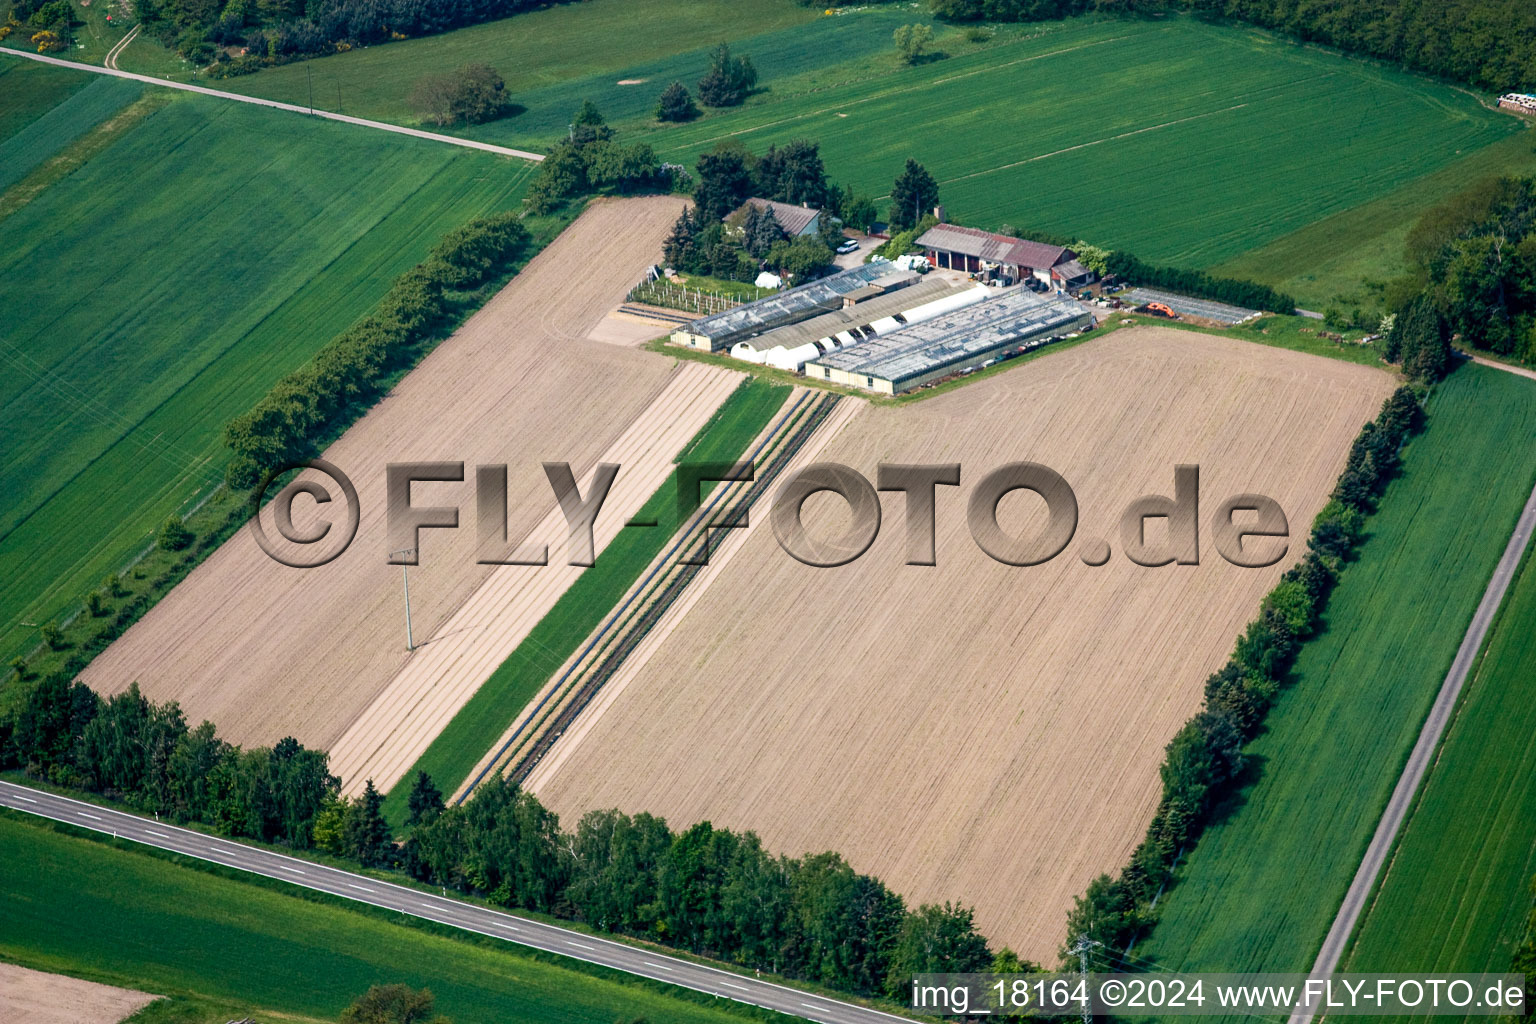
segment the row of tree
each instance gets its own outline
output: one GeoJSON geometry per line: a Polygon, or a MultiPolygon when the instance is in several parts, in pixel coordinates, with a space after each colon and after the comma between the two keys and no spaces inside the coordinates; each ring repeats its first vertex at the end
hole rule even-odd
{"type": "Polygon", "coordinates": [[[1306,554],[1265,598],[1260,613],[1238,640],[1230,660],[1206,681],[1202,708],[1169,742],[1160,771],[1164,791],[1146,836],[1118,877],[1102,875],[1091,883],[1069,916],[1068,936],[1085,935],[1107,946],[1098,969],[1114,969],[1113,951],[1126,949],[1153,920],[1152,905],[1169,881],[1178,856],[1198,839],[1218,804],[1240,784],[1246,765],[1242,747],[1256,734],[1302,642],[1313,632],[1338,576],[1362,540],[1365,518],[1373,511],[1386,483],[1398,472],[1400,447],[1422,426],[1422,410],[1415,392],[1405,385],[1388,398],[1377,417],[1360,431],[1328,503],[1313,523],[1306,554]]]}
{"type": "Polygon", "coordinates": [[[1104,269],[1128,283],[1159,288],[1249,308],[1293,315],[1296,307],[1295,298],[1267,286],[1244,280],[1216,277],[1200,270],[1149,264],[1130,253],[1117,250],[1104,254],[1104,269]]]}
{"type": "MultiPolygon", "coordinates": [[[[878,879],[858,873],[834,852],[793,859],[768,852],[756,835],[715,828],[707,821],[676,833],[660,817],[607,810],[587,813],[569,833],[534,796],[499,778],[483,783],[465,804],[445,809],[426,798],[412,800],[419,821],[400,850],[402,865],[417,879],[490,897],[493,902],[577,919],[605,931],[650,938],[696,953],[862,995],[900,994],[915,972],[986,971],[995,960],[984,938],[975,931],[970,909],[946,904],[910,908],[878,879]]],[[[431,782],[418,774],[412,797],[431,782]]]]}
{"type": "MultiPolygon", "coordinates": [[[[496,903],[580,920],[604,931],[644,937],[704,955],[865,995],[899,995],[913,973],[991,970],[995,959],[965,906],[924,905],[914,910],[876,878],[858,873],[834,852],[792,859],[766,851],[757,835],[713,828],[708,821],[676,833],[659,817],[591,811],[568,833],[536,797],[497,777],[484,782],[469,801],[449,808],[427,774],[417,773],[407,803],[408,839],[396,844],[371,779],[358,799],[342,799],[326,755],[288,738],[269,748],[243,749],[220,738],[211,722],[190,729],[177,703],[155,704],[134,686],[104,701],[84,684],[58,672],[38,682],[11,716],[0,717],[0,768],[19,768],[57,784],[94,792],[167,820],[201,825],[217,833],[332,853],[370,867],[401,867],[420,880],[486,898],[496,903]]],[[[1009,970],[1037,969],[1005,950],[996,963],[1009,970]]]]}
{"type": "Polygon", "coordinates": [[[1412,228],[1406,240],[1407,274],[1388,289],[1389,302],[1396,314],[1389,337],[1392,361],[1402,360],[1406,368],[1422,350],[1431,368],[1440,360],[1445,338],[1458,337],[1466,346],[1536,363],[1536,179],[1505,178],[1487,179],[1426,212],[1412,228]]]}
{"type": "Polygon", "coordinates": [[[928,0],[935,16],[952,21],[1048,21],[1093,11],[1143,15],[1186,10],[1208,19],[1240,21],[1279,31],[1308,42],[1316,42],[1387,61],[1436,76],[1495,91],[1536,91],[1536,9],[1526,0],[1439,0],[1431,4],[1415,0],[928,0]]]}
{"type": "Polygon", "coordinates": [[[622,145],[614,141],[614,133],[594,104],[587,99],[574,116],[568,137],[553,146],[545,156],[524,200],[526,208],[532,213],[547,213],[574,197],[597,191],[626,194],[642,191],[666,190],[682,178],[660,163],[649,143],[622,145]]]}
{"type": "Polygon", "coordinates": [[[311,361],[278,381],[253,409],[225,425],[225,441],[235,454],[226,475],[232,486],[252,487],[266,472],[284,469],[313,455],[321,444],[376,399],[387,379],[411,362],[449,309],[451,291],[471,290],[505,269],[528,245],[531,237],[514,212],[474,221],[446,236],[425,261],[400,276],[372,313],[322,348],[311,361]]]}
{"type": "Polygon", "coordinates": [[[241,73],[284,59],[332,52],[358,45],[373,45],[406,38],[439,33],[469,25],[504,18],[524,11],[549,6],[551,0],[226,0],[138,0],[136,7],[142,22],[168,45],[177,46],[185,56],[214,56],[211,45],[243,45],[249,52],[245,61],[220,61],[221,71],[241,73]]]}
{"type": "Polygon", "coordinates": [[[0,768],[19,768],[56,784],[96,792],[166,819],[203,825],[223,834],[280,843],[296,849],[310,848],[315,817],[336,798],[340,781],[328,771],[328,756],[287,737],[270,748],[243,749],[220,738],[211,722],[190,728],[176,703],[158,705],[143,696],[136,685],[105,700],[62,671],[39,680],[12,716],[0,718],[0,768]]]}

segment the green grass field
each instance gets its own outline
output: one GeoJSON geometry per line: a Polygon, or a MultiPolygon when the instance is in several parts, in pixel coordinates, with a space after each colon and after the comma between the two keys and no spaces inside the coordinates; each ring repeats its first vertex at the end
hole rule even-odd
{"type": "Polygon", "coordinates": [[[93,77],[61,68],[34,63],[26,60],[0,60],[0,140],[8,140],[30,124],[48,113],[75,93],[89,85],[93,77]]]}
{"type": "MultiPolygon", "coordinates": [[[[0,138],[0,190],[4,190],[24,178],[40,165],[86,133],[112,116],[143,93],[144,86],[136,82],[108,77],[94,77],[85,87],[73,92],[15,133],[0,138]]],[[[82,77],[70,73],[71,78],[82,77]]],[[[0,89],[5,81],[0,78],[0,89]]]]}
{"type": "MultiPolygon", "coordinates": [[[[790,37],[817,14],[788,0],[768,0],[746,4],[715,0],[582,0],[438,35],[361,49],[211,84],[235,92],[296,103],[307,103],[312,76],[315,104],[349,114],[399,122],[414,122],[418,114],[408,105],[412,87],[421,76],[478,61],[498,68],[516,102],[527,104],[526,95],[547,87],[561,93],[556,125],[545,130],[559,136],[583,96],[577,85],[597,81],[615,89],[618,79],[645,76],[627,73],[637,64],[668,65],[673,56],[776,29],[787,29],[790,37]]],[[[669,80],[622,88],[650,107],[669,80]]]]}
{"type": "Polygon", "coordinates": [[[686,159],[732,134],[756,149],[797,137],[819,138],[829,168],[862,191],[883,196],[907,155],[921,160],[938,178],[945,205],[964,220],[992,228],[1004,223],[1080,236],[1158,260],[1202,267],[1227,260],[1335,213],[1360,205],[1521,129],[1515,119],[1484,110],[1471,95],[1251,31],[1177,19],[1154,23],[1079,19],[1037,28],[1037,35],[911,69],[895,68],[843,87],[795,91],[776,82],[740,110],[647,135],[664,159],[686,159]]]}
{"type": "Polygon", "coordinates": [[[1321,311],[1333,305],[1346,312],[1356,307],[1379,308],[1380,286],[1404,270],[1404,242],[1408,231],[1425,210],[1476,181],[1490,176],[1536,176],[1536,133],[1524,131],[1472,152],[1441,170],[1407,183],[1381,197],[1324,219],[1212,268],[1215,273],[1262,281],[1295,296],[1302,307],[1321,311]]]}
{"type": "MultiPolygon", "coordinates": [[[[1170,969],[1241,971],[1304,971],[1309,969],[1526,498],[1536,476],[1536,384],[1494,369],[1466,365],[1441,384],[1429,403],[1430,425],[1405,450],[1403,474],[1389,486],[1358,561],[1345,571],[1324,615],[1324,633],[1306,643],[1262,733],[1248,748],[1259,774],[1199,840],[1159,905],[1160,921],[1136,954],[1170,969]]],[[[1430,889],[1429,876],[1404,872],[1406,885],[1430,889]]],[[[1513,886],[1494,898],[1515,902],[1519,890],[1513,886]]]]}
{"type": "Polygon", "coordinates": [[[445,231],[485,212],[515,206],[531,171],[524,163],[228,102],[190,97],[171,102],[4,222],[7,244],[0,258],[0,309],[4,310],[0,420],[8,436],[0,480],[8,499],[0,509],[0,653],[6,660],[37,642],[34,626],[63,613],[147,546],[158,523],[221,480],[225,459],[221,427],[376,302],[393,278],[420,258],[445,231]]]}
{"type": "Polygon", "coordinates": [[[602,969],[576,969],[520,952],[516,946],[462,933],[459,939],[425,928],[403,926],[381,914],[331,902],[276,883],[250,883],[56,830],[9,811],[0,812],[0,859],[9,866],[0,878],[0,957],[30,967],[251,1012],[334,1021],[344,1007],[372,984],[403,983],[433,990],[438,1010],[458,1024],[600,1024],[643,1017],[657,1024],[718,1024],[749,1019],[602,969]]]}
{"type": "MultiPolygon", "coordinates": [[[[650,563],[671,542],[679,526],[675,475],[671,475],[632,518],[638,521],[656,520],[657,527],[622,531],[575,582],[441,732],[388,796],[384,811],[397,826],[403,821],[408,786],[418,770],[427,772],[445,794],[455,791],[539,690],[600,624],[650,563]]],[[[694,439],[679,454],[695,462],[736,460],[771,421],[789,395],[790,387],[750,377],[732,394],[694,439]]]]}
{"type": "Polygon", "coordinates": [[[1342,970],[1505,972],[1524,929],[1529,881],[1536,872],[1536,677],[1536,647],[1529,642],[1536,628],[1536,562],[1528,552],[1520,576],[1513,584],[1453,722],[1401,834],[1389,868],[1357,929],[1342,970]]]}
{"type": "MultiPolygon", "coordinates": [[[[1224,265],[1269,283],[1295,285],[1318,305],[1396,269],[1402,233],[1421,209],[1487,173],[1515,171],[1531,162],[1531,136],[1515,118],[1489,111],[1466,92],[1251,30],[1209,25],[1188,18],[1136,21],[1083,18],[1041,24],[996,26],[989,42],[970,42],[961,30],[940,26],[934,48],[947,57],[911,69],[898,65],[890,38],[895,25],[927,17],[905,6],[873,7],[824,17],[774,3],[729,8],[743,17],[719,24],[720,3],[690,0],[686,10],[710,31],[677,30],[661,0],[635,0],[617,17],[609,0],[593,0],[489,25],[310,62],[317,102],[380,118],[410,121],[409,83],[438,66],[477,58],[502,68],[518,112],[467,132],[478,139],[538,149],[561,137],[580,99],[591,98],[628,137],[645,138],[667,160],[684,163],[731,136],[756,149],[802,136],[819,140],[831,175],[863,192],[882,197],[907,156],[919,158],[939,178],[946,207],[965,223],[1062,232],[1133,250],[1145,258],[1197,266],[1224,265]],[[763,87],[739,109],[709,112],[692,124],[660,126],[651,119],[656,93],[674,78],[693,86],[719,37],[753,56],[763,87]]],[[[227,82],[226,88],[301,103],[309,85],[296,65],[227,82]]]]}

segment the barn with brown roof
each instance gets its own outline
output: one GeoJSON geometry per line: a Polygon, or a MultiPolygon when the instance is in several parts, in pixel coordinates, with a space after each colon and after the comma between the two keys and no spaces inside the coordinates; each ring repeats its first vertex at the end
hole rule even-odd
{"type": "Polygon", "coordinates": [[[972,273],[984,280],[1000,278],[1008,285],[1032,277],[1041,282],[1065,289],[1081,286],[1091,282],[1093,274],[1076,261],[1076,254],[1065,247],[997,234],[957,225],[941,223],[931,228],[916,240],[933,267],[972,273]]]}

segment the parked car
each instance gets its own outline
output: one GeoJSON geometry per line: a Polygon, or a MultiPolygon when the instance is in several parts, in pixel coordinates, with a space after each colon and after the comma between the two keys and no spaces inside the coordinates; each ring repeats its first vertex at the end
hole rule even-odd
{"type": "Polygon", "coordinates": [[[836,253],[841,254],[849,254],[855,252],[859,249],[859,245],[858,241],[852,238],[846,238],[836,249],[836,253]]]}

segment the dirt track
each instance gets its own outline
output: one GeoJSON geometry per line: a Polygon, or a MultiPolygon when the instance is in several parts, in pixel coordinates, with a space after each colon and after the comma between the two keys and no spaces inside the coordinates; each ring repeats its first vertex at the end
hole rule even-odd
{"type": "MultiPolygon", "coordinates": [[[[735,557],[648,661],[553,750],[531,786],[567,820],[599,806],[657,812],[681,827],[701,819],[758,832],[770,848],[790,854],[835,848],[916,902],[952,899],[974,905],[985,934],[1031,958],[1053,961],[1067,908],[1094,875],[1120,867],[1143,832],[1159,792],[1157,765],[1169,736],[1197,708],[1203,683],[1303,542],[1361,424],[1373,415],[1393,383],[1380,371],[1206,335],[1147,327],[1119,333],[913,406],[871,408],[851,422],[820,456],[873,476],[876,462],[962,462],[962,488],[939,490],[936,567],[905,567],[902,497],[884,497],[885,524],[873,548],[853,564],[833,570],[803,567],[781,551],[761,516],[735,557]],[[978,551],[965,526],[964,502],[972,484],[996,465],[1024,458],[1061,472],[1076,490],[1082,519],[1071,547],[1044,566],[1011,569],[978,551]],[[1202,565],[1149,569],[1123,557],[1115,524],[1128,502],[1143,494],[1171,494],[1174,463],[1201,465],[1202,565]],[[1239,569],[1218,558],[1209,533],[1209,515],[1223,498],[1248,490],[1270,495],[1288,512],[1292,556],[1267,569],[1239,569]],[[1109,539],[1116,554],[1102,569],[1083,564],[1078,548],[1098,536],[1109,539]]],[[[1018,496],[1001,506],[1003,526],[1023,532],[1038,510],[1018,496]]],[[[837,508],[817,498],[805,506],[813,532],[834,533],[837,508]]]]}
{"type": "MultiPolygon", "coordinates": [[[[359,534],[345,553],[321,569],[296,570],[277,564],[260,552],[246,529],[238,533],[87,669],[82,678],[104,694],[119,691],[136,679],[154,699],[178,699],[192,721],[208,718],[236,743],[268,743],[289,734],[308,744],[330,749],[403,668],[435,654],[433,642],[408,655],[405,650],[400,568],[386,564],[384,463],[420,460],[465,461],[467,482],[416,484],[412,501],[419,505],[459,504],[461,529],[421,532],[421,565],[411,569],[411,595],[416,641],[434,637],[492,574],[492,567],[475,564],[474,464],[508,464],[509,538],[524,538],[555,506],[541,461],[568,460],[581,481],[625,433],[638,430],[641,450],[705,421],[729,388],[707,383],[725,372],[686,370],[658,355],[586,340],[588,333],[657,257],[662,239],[684,201],[664,197],[597,203],[325,454],[356,483],[362,506],[359,534]],[[664,394],[650,426],[636,425],[664,394]]],[[[564,543],[551,545],[551,562],[564,562],[564,543]]],[[[610,507],[619,513],[622,472],[610,507]]],[[[436,679],[412,677],[429,689],[436,679]]]]}

